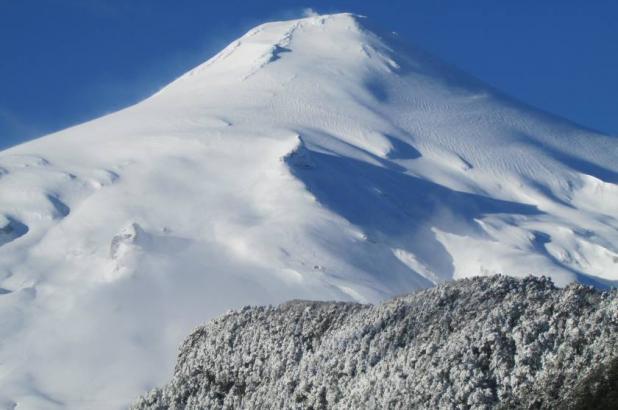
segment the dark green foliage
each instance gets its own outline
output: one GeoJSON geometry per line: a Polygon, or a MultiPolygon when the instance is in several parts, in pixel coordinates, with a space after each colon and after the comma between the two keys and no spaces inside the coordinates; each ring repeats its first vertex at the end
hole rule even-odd
{"type": "Polygon", "coordinates": [[[572,393],[561,405],[564,409],[573,410],[581,410],[618,409],[618,357],[615,357],[600,365],[588,374],[582,381],[577,384],[572,393]]]}

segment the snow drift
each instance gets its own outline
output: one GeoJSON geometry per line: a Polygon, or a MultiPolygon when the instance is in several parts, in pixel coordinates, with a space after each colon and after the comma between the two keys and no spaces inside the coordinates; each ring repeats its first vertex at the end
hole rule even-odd
{"type": "Polygon", "coordinates": [[[160,384],[172,369],[175,347],[194,325],[241,305],[278,303],[293,298],[371,302],[460,277],[501,273],[550,275],[559,286],[575,281],[608,287],[618,281],[618,141],[514,102],[476,80],[387,34],[374,30],[364,18],[341,14],[265,24],[252,30],[212,58],[141,103],[119,112],[0,152],[0,404],[30,407],[111,408],[124,406],[140,392],[160,384]]]}

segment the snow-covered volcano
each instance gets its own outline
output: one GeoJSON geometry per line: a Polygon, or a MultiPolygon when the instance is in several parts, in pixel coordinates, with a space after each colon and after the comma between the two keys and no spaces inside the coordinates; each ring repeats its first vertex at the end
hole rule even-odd
{"type": "Polygon", "coordinates": [[[282,302],[292,298],[372,301],[454,278],[503,272],[511,275],[546,274],[560,286],[574,280],[606,286],[618,282],[618,141],[522,105],[416,49],[403,45],[396,35],[374,32],[363,18],[340,14],[265,24],[255,28],[212,58],[143,102],[119,112],[0,152],[0,405],[33,408],[121,408],[145,390],[164,382],[174,363],[176,348],[192,327],[234,306],[282,302]]]}

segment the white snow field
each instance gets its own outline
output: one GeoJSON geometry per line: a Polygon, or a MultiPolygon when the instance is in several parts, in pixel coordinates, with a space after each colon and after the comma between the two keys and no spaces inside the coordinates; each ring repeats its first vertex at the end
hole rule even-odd
{"type": "Polygon", "coordinates": [[[0,408],[121,409],[149,388],[163,384],[172,373],[178,346],[193,327],[229,309],[251,304],[272,304],[295,298],[372,302],[443,281],[474,275],[550,275],[559,286],[575,281],[607,287],[618,283],[618,138],[606,136],[515,102],[480,82],[402,42],[393,34],[376,32],[365,19],[347,13],[266,24],[253,29],[210,60],[186,74],[141,103],[118,112],[0,152],[0,408]]]}

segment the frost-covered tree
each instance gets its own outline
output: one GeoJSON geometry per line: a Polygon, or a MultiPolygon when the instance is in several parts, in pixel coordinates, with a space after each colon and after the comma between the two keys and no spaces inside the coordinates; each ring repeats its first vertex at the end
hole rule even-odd
{"type": "Polygon", "coordinates": [[[460,280],[389,301],[377,306],[343,303],[294,301],[275,307],[248,307],[227,314],[194,331],[182,345],[174,376],[168,385],[147,394],[135,403],[135,409],[160,408],[314,408],[384,408],[457,409],[524,408],[580,408],[587,403],[606,403],[615,396],[617,366],[618,299],[616,291],[604,292],[576,284],[558,290],[547,278],[517,279],[501,276],[460,280]]]}

